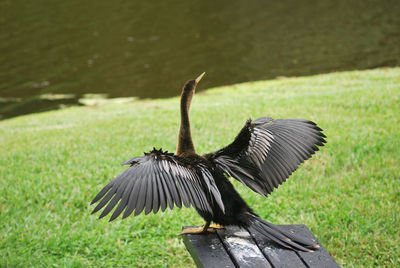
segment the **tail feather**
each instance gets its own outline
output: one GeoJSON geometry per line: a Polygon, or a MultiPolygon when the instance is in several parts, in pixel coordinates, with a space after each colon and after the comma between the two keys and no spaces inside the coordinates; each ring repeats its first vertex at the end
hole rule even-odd
{"type": "Polygon", "coordinates": [[[311,252],[319,247],[319,245],[310,239],[304,237],[298,236],[292,233],[282,230],[277,226],[265,221],[254,215],[250,215],[250,223],[251,223],[249,227],[270,239],[276,243],[284,247],[300,251],[311,252]]]}

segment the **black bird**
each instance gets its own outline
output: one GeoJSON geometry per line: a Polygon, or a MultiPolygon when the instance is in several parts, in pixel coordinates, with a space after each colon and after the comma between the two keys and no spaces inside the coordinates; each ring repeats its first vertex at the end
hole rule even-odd
{"type": "Polygon", "coordinates": [[[196,234],[210,232],[217,228],[233,225],[252,229],[282,246],[302,251],[309,251],[319,247],[315,242],[282,230],[278,227],[259,218],[240,196],[226,177],[233,177],[259,194],[267,196],[290,176],[302,162],[311,157],[326,141],[321,129],[311,121],[296,119],[282,119],[274,120],[269,117],[263,117],[253,121],[249,119],[231,144],[215,152],[203,155],[197,155],[192,139],[189,118],[189,109],[196,86],[204,75],[204,73],[194,80],[190,80],[184,85],[181,96],[181,120],[176,154],[154,149],[140,157],[135,157],[122,163],[131,166],[103,188],[93,200],[92,204],[100,201],[93,211],[94,214],[106,205],[99,218],[104,217],[118,204],[109,221],[115,220],[123,211],[123,219],[134,213],[135,217],[143,211],[147,214],[151,212],[165,211],[168,205],[171,210],[175,206],[181,208],[182,204],[187,207],[193,206],[206,222],[203,227],[185,229],[182,233],[196,234]]]}

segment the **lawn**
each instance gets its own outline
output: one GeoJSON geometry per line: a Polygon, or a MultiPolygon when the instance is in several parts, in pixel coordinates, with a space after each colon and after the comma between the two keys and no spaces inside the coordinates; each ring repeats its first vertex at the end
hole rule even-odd
{"type": "MultiPolygon", "coordinates": [[[[111,104],[89,107],[76,107],[0,121],[0,267],[11,267],[79,267],[83,266],[100,267],[130,266],[183,267],[195,266],[178,235],[182,225],[201,225],[202,220],[193,209],[178,209],[154,215],[131,217],[109,223],[106,218],[98,220],[96,215],[91,215],[90,201],[106,183],[125,168],[118,165],[124,160],[160,146],[171,151],[175,151],[179,124],[179,98],[158,100],[137,100],[122,104],[111,104]]],[[[234,184],[252,208],[266,220],[278,224],[306,224],[340,265],[347,267],[400,266],[400,256],[400,182],[399,178],[400,154],[400,67],[364,71],[356,71],[265,81],[252,82],[216,88],[197,94],[193,100],[191,113],[192,131],[197,151],[201,154],[216,150],[232,141],[246,120],[267,115],[276,118],[301,118],[313,120],[324,129],[328,143],[315,156],[300,167],[287,182],[274,191],[267,199],[254,193],[238,183],[234,184]]],[[[180,88],[186,78],[175,83],[180,88]]]]}

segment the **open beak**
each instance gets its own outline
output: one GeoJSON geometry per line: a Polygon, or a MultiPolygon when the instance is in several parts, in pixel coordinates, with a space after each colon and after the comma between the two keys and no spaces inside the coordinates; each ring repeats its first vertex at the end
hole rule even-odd
{"type": "Polygon", "coordinates": [[[202,73],[202,74],[198,76],[195,80],[195,84],[197,85],[203,77],[205,74],[205,72],[202,73]]]}

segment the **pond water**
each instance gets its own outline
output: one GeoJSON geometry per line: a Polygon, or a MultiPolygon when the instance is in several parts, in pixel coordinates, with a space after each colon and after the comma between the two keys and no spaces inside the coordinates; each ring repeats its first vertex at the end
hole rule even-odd
{"type": "Polygon", "coordinates": [[[121,97],[158,98],[178,95],[184,82],[206,70],[207,74],[199,89],[247,81],[274,78],[278,76],[298,76],[342,70],[361,69],[400,65],[400,1],[329,1],[325,0],[305,1],[288,0],[280,1],[257,0],[253,1],[128,1],[114,0],[63,1],[41,0],[36,1],[6,0],[0,2],[0,117],[4,118],[76,104],[86,93],[105,94],[108,98],[121,97]]]}

